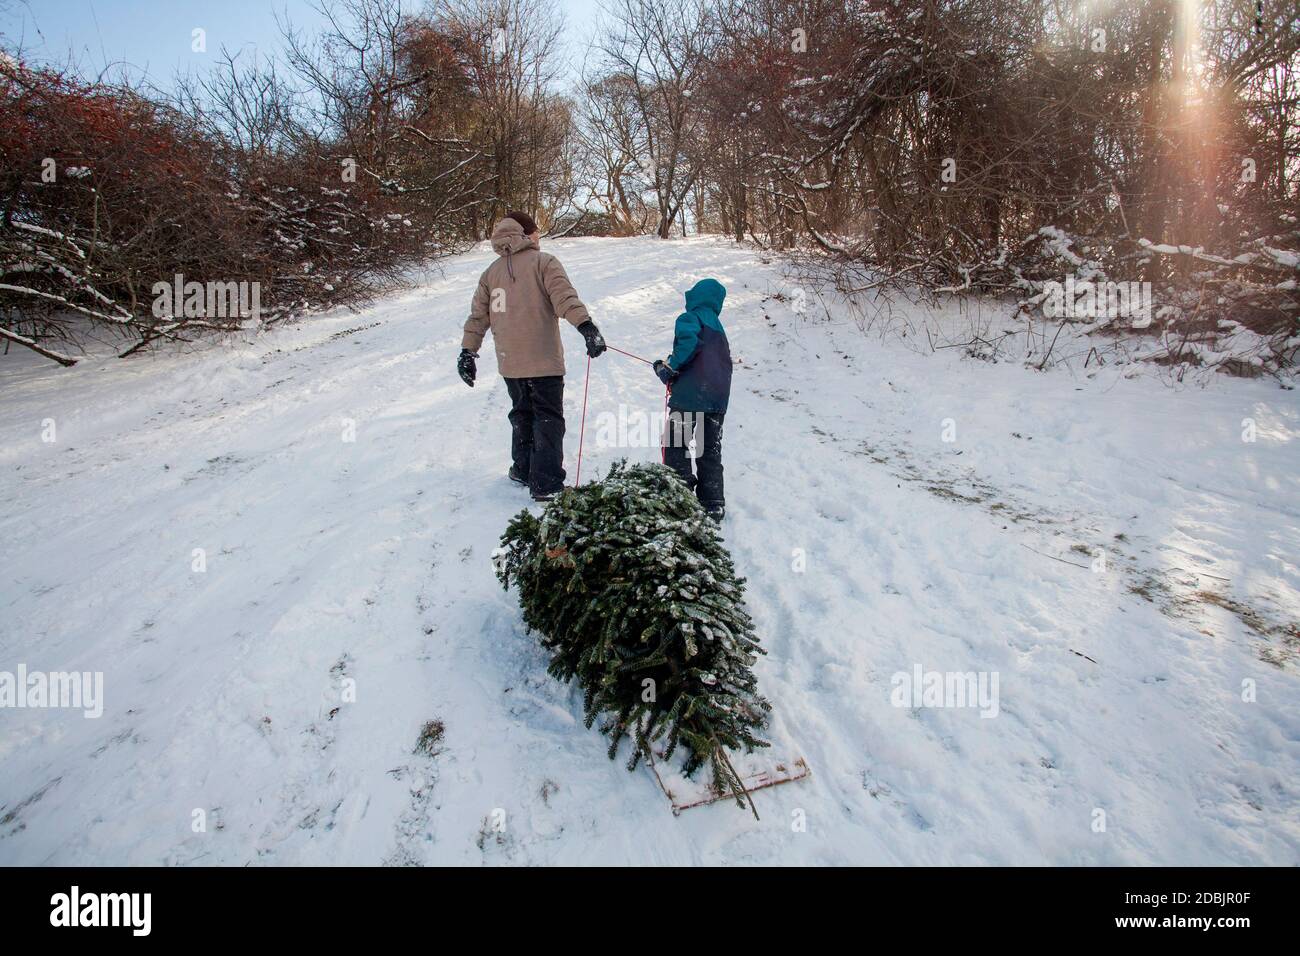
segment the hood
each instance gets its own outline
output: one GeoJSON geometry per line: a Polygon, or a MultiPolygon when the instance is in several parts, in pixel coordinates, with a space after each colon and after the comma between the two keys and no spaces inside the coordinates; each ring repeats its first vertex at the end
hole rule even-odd
{"type": "Polygon", "coordinates": [[[688,311],[701,307],[705,307],[720,315],[721,309],[726,296],[725,286],[713,278],[707,278],[698,282],[689,290],[685,294],[685,300],[688,311]]]}
{"type": "Polygon", "coordinates": [[[528,248],[538,248],[537,244],[525,234],[521,225],[513,219],[503,218],[496,224],[491,237],[491,246],[498,255],[504,255],[516,253],[528,248]]]}

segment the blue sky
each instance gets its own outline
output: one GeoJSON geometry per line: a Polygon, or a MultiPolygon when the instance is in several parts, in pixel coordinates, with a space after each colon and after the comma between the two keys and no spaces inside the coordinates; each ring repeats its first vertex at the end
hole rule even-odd
{"type": "MultiPolygon", "coordinates": [[[[135,77],[145,76],[162,88],[168,88],[176,72],[203,71],[223,44],[229,48],[275,53],[281,45],[274,14],[286,15],[296,26],[311,29],[322,21],[308,0],[0,0],[0,33],[9,49],[20,43],[29,61],[64,63],[70,56],[86,73],[95,74],[106,65],[127,64],[135,77]],[[206,30],[207,54],[191,51],[191,33],[197,26],[206,30]]],[[[567,20],[571,54],[578,58],[598,10],[597,0],[559,0],[567,20]]],[[[410,7],[419,9],[421,0],[412,0],[410,7]]]]}

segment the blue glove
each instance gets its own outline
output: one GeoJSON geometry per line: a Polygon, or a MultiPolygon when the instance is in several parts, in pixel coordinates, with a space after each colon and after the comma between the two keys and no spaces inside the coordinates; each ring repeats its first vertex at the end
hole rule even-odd
{"type": "Polygon", "coordinates": [[[663,360],[656,360],[652,366],[659,379],[668,387],[677,376],[677,373],[663,360]]]}

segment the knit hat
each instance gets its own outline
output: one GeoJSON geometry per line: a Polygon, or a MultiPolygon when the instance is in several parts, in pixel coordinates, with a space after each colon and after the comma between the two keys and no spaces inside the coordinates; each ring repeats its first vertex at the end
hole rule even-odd
{"type": "Polygon", "coordinates": [[[519,223],[526,235],[531,235],[537,231],[537,226],[533,218],[526,213],[517,211],[507,212],[506,218],[510,218],[519,223]]]}

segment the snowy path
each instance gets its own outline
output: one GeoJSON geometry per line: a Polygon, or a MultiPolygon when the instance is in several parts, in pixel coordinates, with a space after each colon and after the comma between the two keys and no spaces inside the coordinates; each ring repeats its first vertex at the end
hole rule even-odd
{"type": "MultiPolygon", "coordinates": [[[[815,776],[757,797],[762,822],[726,804],[673,817],[649,776],[605,759],[603,737],[582,727],[580,699],[545,675],[545,659],[492,575],[488,555],[525,493],[508,482],[507,396],[488,348],[473,391],[453,375],[460,326],[484,252],[451,262],[444,275],[358,315],[322,319],[231,349],[62,370],[13,356],[0,360],[0,669],[103,671],[106,712],[96,720],[68,710],[0,709],[0,864],[615,863],[1300,863],[1300,399],[1266,382],[1225,381],[1177,392],[1151,379],[1038,373],[883,345],[848,325],[803,320],[766,295],[784,288],[777,269],[726,243],[574,239],[554,246],[612,345],[646,356],[666,355],[682,288],[708,274],[729,286],[725,322],[739,366],[724,446],[729,512],[725,527],[768,653],[759,684],[774,705],[776,739],[797,741],[815,776]],[[923,670],[997,673],[997,711],[891,705],[892,675],[923,670]],[[432,756],[413,752],[422,727],[439,719],[446,733],[432,756]],[[1258,441],[1242,443],[1242,419],[1257,422],[1258,441]],[[1089,568],[1104,547],[1106,572],[1089,568]]],[[[658,413],[663,392],[647,367],[612,353],[593,364],[584,479],[621,457],[658,459],[657,447],[599,447],[600,413],[658,413]]],[[[585,358],[577,335],[566,329],[571,477],[585,358]]]]}

